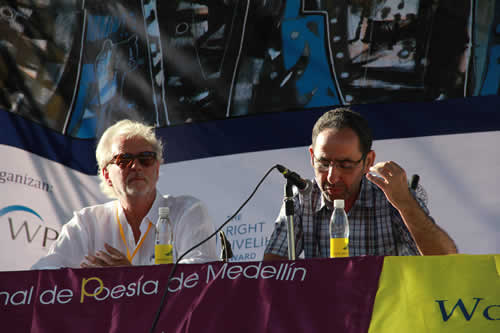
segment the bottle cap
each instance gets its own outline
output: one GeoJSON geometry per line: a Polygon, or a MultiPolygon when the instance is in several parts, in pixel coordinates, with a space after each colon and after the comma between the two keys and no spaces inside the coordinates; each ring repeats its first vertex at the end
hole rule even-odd
{"type": "Polygon", "coordinates": [[[167,207],[160,207],[159,210],[159,216],[165,218],[167,218],[169,214],[169,208],[167,207]]]}
{"type": "Polygon", "coordinates": [[[344,200],[342,199],[338,199],[334,200],[334,208],[342,208],[343,210],[344,206],[344,200]]]}

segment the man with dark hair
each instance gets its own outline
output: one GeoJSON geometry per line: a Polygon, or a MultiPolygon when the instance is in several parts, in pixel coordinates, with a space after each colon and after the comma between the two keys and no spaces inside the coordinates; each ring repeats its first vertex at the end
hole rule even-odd
{"type": "MultiPolygon", "coordinates": [[[[349,240],[349,252],[350,256],[369,255],[436,255],[457,253],[456,246],[448,234],[435,223],[423,201],[408,186],[407,177],[403,168],[393,161],[380,162],[374,165],[376,155],[372,148],[372,133],[367,121],[359,114],[344,107],[327,112],[319,118],[314,126],[312,134],[312,143],[309,148],[311,164],[315,173],[315,179],[310,190],[295,196],[294,230],[297,255],[304,251],[305,258],[330,257],[329,223],[332,213],[334,200],[342,198],[345,202],[345,209],[348,214],[350,231],[349,240]]],[[[282,207],[273,233],[265,251],[264,260],[287,259],[288,251],[286,217],[282,207]]]]}

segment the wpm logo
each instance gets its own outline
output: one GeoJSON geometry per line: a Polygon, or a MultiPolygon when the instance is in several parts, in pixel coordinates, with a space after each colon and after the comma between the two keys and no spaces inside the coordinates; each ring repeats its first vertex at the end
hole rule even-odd
{"type": "Polygon", "coordinates": [[[22,205],[11,205],[0,209],[0,218],[2,219],[7,218],[9,225],[10,234],[13,241],[26,241],[30,245],[35,239],[39,239],[42,237],[42,246],[46,247],[48,242],[57,239],[59,232],[52,228],[43,225],[44,220],[37,212],[30,208],[22,205]],[[15,218],[12,216],[25,216],[25,218],[15,218]],[[22,237],[23,231],[24,229],[26,238],[22,237]],[[17,212],[21,212],[21,214],[17,214],[17,212]],[[41,234],[39,230],[43,230],[41,234]],[[42,234],[43,236],[38,236],[42,234]]]}

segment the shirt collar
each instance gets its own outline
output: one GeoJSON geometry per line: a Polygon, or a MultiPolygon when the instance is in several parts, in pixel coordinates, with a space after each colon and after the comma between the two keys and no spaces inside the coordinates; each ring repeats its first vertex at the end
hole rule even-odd
{"type": "Polygon", "coordinates": [[[357,200],[356,201],[353,206],[353,207],[360,206],[358,207],[369,208],[374,207],[374,201],[370,195],[369,194],[373,191],[373,187],[378,187],[370,181],[363,177],[361,183],[360,193],[357,200]]]}
{"type": "Polygon", "coordinates": [[[147,228],[149,223],[147,222],[151,222],[152,224],[156,224],[157,219],[158,221],[159,212],[159,208],[163,206],[164,206],[163,201],[163,195],[156,188],[156,196],[152,206],[147,214],[143,220],[143,222],[146,221],[146,223],[141,223],[141,231],[143,231],[142,228],[147,228]]]}
{"type": "MultiPolygon", "coordinates": [[[[154,225],[155,225],[159,215],[159,207],[165,206],[163,200],[163,196],[156,188],[156,196],[152,206],[146,215],[141,222],[139,229],[143,233],[147,230],[150,221],[154,225]]],[[[119,219],[122,221],[127,221],[123,208],[118,200],[115,200],[116,204],[118,205],[118,209],[119,219]]],[[[126,228],[130,228],[130,224],[122,222],[122,227],[126,228]]]]}
{"type": "Polygon", "coordinates": [[[326,200],[325,199],[315,179],[314,179],[313,183],[314,185],[312,191],[313,191],[312,196],[312,198],[316,199],[314,201],[314,205],[313,209],[315,213],[317,213],[323,209],[332,209],[330,203],[326,200]]]}

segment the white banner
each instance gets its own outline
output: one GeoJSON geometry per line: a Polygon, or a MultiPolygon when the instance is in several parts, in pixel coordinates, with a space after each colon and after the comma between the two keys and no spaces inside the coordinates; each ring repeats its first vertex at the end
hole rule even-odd
{"type": "Polygon", "coordinates": [[[0,260],[0,270],[27,270],[41,256],[45,254],[48,248],[60,232],[61,226],[71,218],[74,210],[89,205],[105,201],[105,197],[98,190],[97,177],[92,177],[18,148],[0,145],[0,154],[5,157],[2,161],[0,169],[0,247],[1,251],[0,260]]]}
{"type": "MultiPolygon", "coordinates": [[[[408,177],[418,173],[428,196],[428,205],[432,216],[455,240],[461,253],[476,254],[500,253],[500,230],[497,225],[500,214],[500,181],[496,171],[500,169],[500,158],[495,142],[500,142],[500,132],[477,133],[375,141],[376,161],[393,160],[405,168],[408,177]]],[[[102,203],[108,200],[99,190],[97,176],[90,176],[20,149],[7,146],[0,145],[0,154],[10,157],[4,160],[0,169],[0,270],[26,270],[44,254],[57,236],[61,228],[72,216],[72,212],[85,206],[102,203]]],[[[274,164],[282,164],[306,178],[313,178],[307,147],[295,148],[246,153],[166,164],[161,167],[158,188],[162,193],[175,195],[186,194],[194,195],[206,203],[217,228],[245,201],[261,178],[274,164]]],[[[234,255],[233,261],[253,261],[261,259],[283,200],[284,177],[274,170],[265,181],[247,206],[223,229],[231,242],[234,255]]],[[[168,162],[168,144],[166,158],[168,162]]]]}

